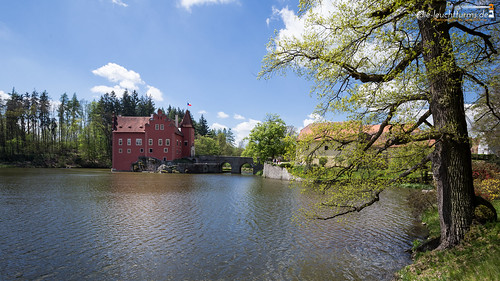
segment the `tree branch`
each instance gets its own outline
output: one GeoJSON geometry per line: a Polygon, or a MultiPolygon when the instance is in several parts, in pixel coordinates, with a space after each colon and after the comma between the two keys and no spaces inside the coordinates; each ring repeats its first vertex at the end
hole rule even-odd
{"type": "Polygon", "coordinates": [[[375,193],[373,198],[369,201],[364,203],[364,204],[357,207],[353,206],[351,207],[347,210],[343,212],[335,214],[335,215],[327,217],[315,217],[315,219],[323,220],[327,220],[331,219],[350,213],[355,212],[359,212],[365,208],[372,205],[380,199],[379,195],[383,190],[383,189],[376,192],[375,193]]]}
{"type": "Polygon", "coordinates": [[[464,25],[463,25],[457,21],[453,21],[455,22],[449,23],[449,28],[455,27],[469,34],[480,37],[483,39],[485,45],[490,49],[492,53],[497,54],[497,52],[494,47],[491,41],[490,42],[491,35],[488,35],[470,28],[464,25]]]}
{"type": "Polygon", "coordinates": [[[489,89],[487,85],[474,76],[466,72],[464,72],[465,75],[471,79],[476,83],[484,88],[485,92],[485,94],[486,104],[491,113],[500,121],[500,113],[496,113],[492,105],[491,105],[489,93],[489,89]]]}

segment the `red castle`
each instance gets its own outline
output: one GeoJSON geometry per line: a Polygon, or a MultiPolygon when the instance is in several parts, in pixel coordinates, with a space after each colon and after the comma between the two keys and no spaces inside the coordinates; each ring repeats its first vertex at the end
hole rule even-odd
{"type": "Polygon", "coordinates": [[[177,116],[175,122],[167,117],[160,109],[157,114],[152,114],[151,117],[138,117],[114,116],[113,133],[112,171],[132,171],[132,164],[138,161],[139,157],[150,157],[165,161],[170,161],[181,158],[188,157],[194,157],[194,140],[195,132],[190,115],[189,110],[186,110],[184,117],[179,126],[177,116]]]}

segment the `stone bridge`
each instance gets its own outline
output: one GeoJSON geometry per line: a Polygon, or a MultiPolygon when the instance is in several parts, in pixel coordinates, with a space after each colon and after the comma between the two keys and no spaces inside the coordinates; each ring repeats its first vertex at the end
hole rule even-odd
{"type": "Polygon", "coordinates": [[[206,172],[215,172],[222,173],[222,168],[225,163],[229,163],[231,166],[231,173],[236,174],[240,174],[243,164],[249,164],[253,169],[254,174],[263,169],[263,165],[258,163],[254,163],[253,158],[251,157],[224,156],[199,156],[194,158],[195,162],[195,165],[199,165],[203,166],[205,163],[208,170],[210,167],[210,171],[207,170],[206,172]]]}

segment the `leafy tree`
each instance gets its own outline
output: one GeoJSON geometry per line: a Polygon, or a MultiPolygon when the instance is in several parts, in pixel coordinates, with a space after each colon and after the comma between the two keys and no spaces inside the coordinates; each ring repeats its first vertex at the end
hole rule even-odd
{"type": "Polygon", "coordinates": [[[364,181],[348,185],[344,176],[369,164],[383,163],[383,152],[393,146],[421,140],[434,140],[433,152],[420,160],[419,166],[431,161],[437,192],[441,231],[440,249],[452,247],[461,241],[469,229],[472,222],[477,201],[474,196],[469,140],[464,110],[464,92],[490,87],[486,82],[493,66],[498,64],[499,22],[495,20],[479,21],[454,21],[435,17],[436,14],[454,13],[464,1],[433,1],[423,0],[401,1],[385,1],[363,0],[354,2],[342,1],[300,0],[301,19],[305,24],[304,33],[297,37],[280,34],[270,42],[270,52],[264,59],[261,77],[268,77],[274,73],[283,73],[289,68],[316,81],[313,90],[320,98],[319,113],[344,111],[360,123],[358,127],[340,128],[338,132],[352,132],[350,140],[337,139],[334,134],[323,134],[322,140],[329,139],[344,146],[349,144],[351,155],[347,166],[310,174],[313,179],[321,180],[321,190],[332,195],[342,194],[325,204],[337,208],[338,214],[357,211],[377,201],[383,186],[364,181]],[[379,123],[380,128],[371,132],[366,125],[379,123]],[[373,198],[368,201],[364,200],[369,194],[373,198]],[[426,120],[432,116],[432,124],[426,120]]]}
{"type": "Polygon", "coordinates": [[[195,139],[195,152],[197,156],[202,155],[220,155],[220,149],[218,144],[216,140],[210,137],[206,136],[199,136],[199,137],[195,139]]]}
{"type": "Polygon", "coordinates": [[[268,114],[263,123],[258,123],[251,131],[248,137],[248,144],[245,150],[243,151],[242,156],[252,157],[260,162],[268,160],[284,155],[286,146],[284,140],[286,136],[287,127],[285,123],[278,115],[272,114],[268,114]]]}

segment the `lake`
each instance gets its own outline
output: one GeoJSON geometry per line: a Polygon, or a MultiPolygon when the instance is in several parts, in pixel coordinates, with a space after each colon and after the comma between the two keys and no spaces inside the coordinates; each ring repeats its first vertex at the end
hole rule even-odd
{"type": "Polygon", "coordinates": [[[288,182],[258,177],[226,174],[176,174],[112,173],[107,170],[67,169],[16,169],[0,168],[0,280],[25,279],[34,280],[276,280],[390,280],[394,272],[411,262],[409,253],[404,251],[410,248],[414,239],[421,237],[421,226],[414,219],[405,201],[408,190],[392,189],[382,192],[380,201],[358,213],[350,215],[343,221],[319,221],[302,216],[300,211],[309,201],[308,195],[300,192],[300,188],[291,188],[288,182]]]}

